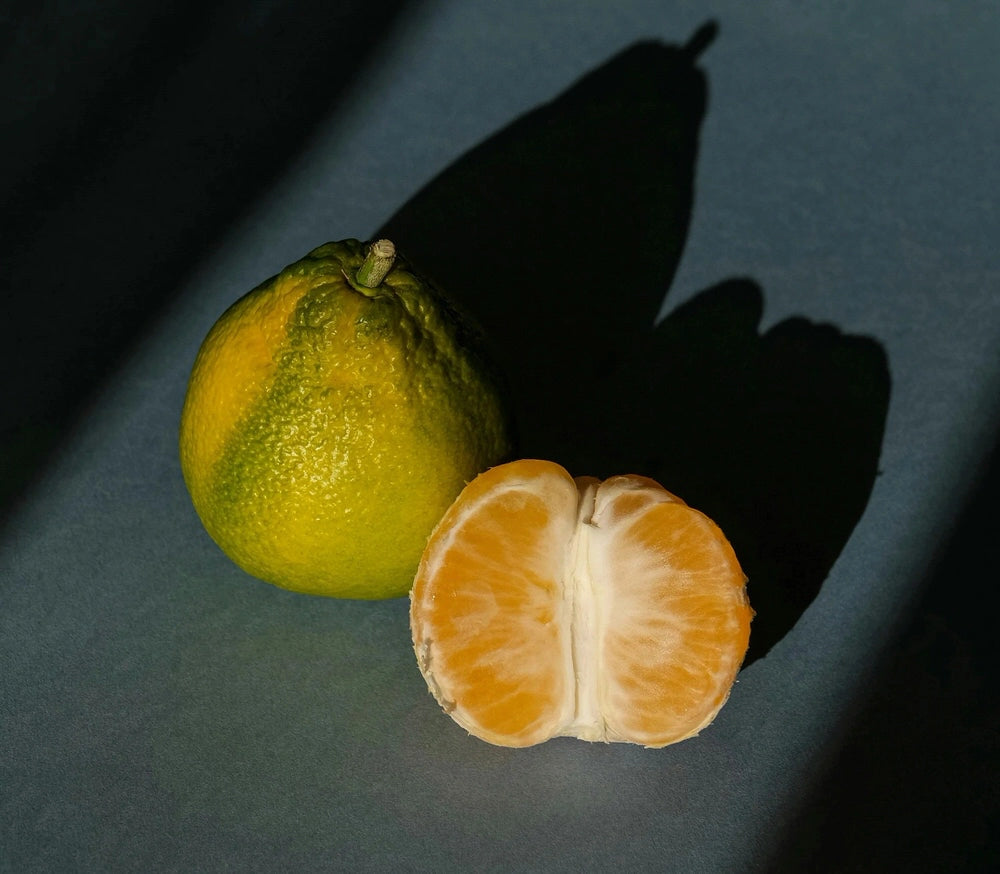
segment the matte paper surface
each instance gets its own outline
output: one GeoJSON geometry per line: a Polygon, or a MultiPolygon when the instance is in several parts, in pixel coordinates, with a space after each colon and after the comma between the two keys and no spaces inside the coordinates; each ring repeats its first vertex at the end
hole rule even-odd
{"type": "Polygon", "coordinates": [[[996,847],[997,677],[983,606],[997,576],[975,564],[997,533],[974,500],[1000,425],[1000,161],[1000,10],[991,2],[832,3],[532,2],[108,4],[83,16],[73,3],[51,4],[9,20],[2,83],[6,121],[4,268],[2,524],[0,543],[0,871],[548,871],[980,870],[996,847]],[[494,748],[464,734],[429,696],[411,649],[406,599],[366,604],[293,595],[243,575],[207,537],[186,494],[177,458],[177,422],[193,357],[212,323],[237,297],[324,241],[384,234],[483,323],[515,391],[522,455],[554,459],[577,475],[647,474],[720,522],[747,571],[755,618],[749,656],[727,705],[701,736],[661,750],[560,739],[522,751],[494,748]]]}

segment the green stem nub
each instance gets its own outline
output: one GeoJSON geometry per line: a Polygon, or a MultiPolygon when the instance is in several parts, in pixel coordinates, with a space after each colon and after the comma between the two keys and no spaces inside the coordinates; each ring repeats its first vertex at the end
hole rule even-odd
{"type": "Polygon", "coordinates": [[[392,268],[396,255],[395,245],[390,241],[383,238],[372,243],[362,264],[358,269],[355,276],[356,283],[363,288],[373,289],[378,287],[392,268]]]}

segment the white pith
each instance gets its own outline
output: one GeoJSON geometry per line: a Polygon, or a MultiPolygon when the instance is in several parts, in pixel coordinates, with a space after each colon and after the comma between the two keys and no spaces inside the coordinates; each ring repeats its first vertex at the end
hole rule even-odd
{"type": "Polygon", "coordinates": [[[607,736],[600,685],[601,675],[599,660],[600,648],[597,644],[602,632],[603,607],[599,588],[595,587],[591,558],[593,543],[591,518],[593,514],[597,486],[591,482],[581,487],[580,503],[574,535],[568,548],[566,570],[562,584],[569,622],[569,662],[566,667],[567,675],[574,677],[572,715],[569,722],[558,729],[557,733],[592,741],[605,740],[607,736]]]}

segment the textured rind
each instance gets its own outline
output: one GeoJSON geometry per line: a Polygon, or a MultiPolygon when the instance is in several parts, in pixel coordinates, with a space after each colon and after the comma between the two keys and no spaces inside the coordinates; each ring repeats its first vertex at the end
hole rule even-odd
{"type": "Polygon", "coordinates": [[[324,244],[244,296],[222,315],[205,339],[194,366],[181,419],[180,438],[182,469],[196,509],[212,539],[245,571],[274,584],[299,591],[343,597],[397,597],[407,593],[428,533],[467,481],[510,453],[510,428],[499,378],[479,349],[477,335],[435,289],[415,275],[401,257],[371,297],[352,288],[343,274],[355,272],[365,256],[366,244],[351,240],[324,244]]]}

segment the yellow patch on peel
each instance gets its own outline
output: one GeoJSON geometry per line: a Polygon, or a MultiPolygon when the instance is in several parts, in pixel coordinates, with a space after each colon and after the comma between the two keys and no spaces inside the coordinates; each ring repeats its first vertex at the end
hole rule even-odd
{"type": "Polygon", "coordinates": [[[189,391],[203,396],[199,405],[185,405],[181,423],[181,444],[186,470],[190,470],[194,482],[207,482],[212,468],[221,457],[230,434],[252,405],[268,391],[277,369],[279,351],[287,338],[289,320],[301,298],[309,289],[309,282],[302,276],[279,275],[275,281],[274,291],[267,295],[248,294],[231,306],[214,325],[202,345],[193,368],[189,391]]]}

